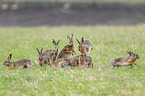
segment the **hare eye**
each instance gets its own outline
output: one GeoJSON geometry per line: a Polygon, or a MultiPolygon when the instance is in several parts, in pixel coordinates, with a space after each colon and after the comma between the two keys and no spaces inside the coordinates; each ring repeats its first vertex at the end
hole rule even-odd
{"type": "Polygon", "coordinates": [[[53,52],[52,55],[54,55],[53,52]]]}
{"type": "Polygon", "coordinates": [[[39,58],[40,61],[42,61],[42,58],[39,58]]]}
{"type": "Polygon", "coordinates": [[[45,59],[44,64],[46,64],[47,63],[45,59]]]}

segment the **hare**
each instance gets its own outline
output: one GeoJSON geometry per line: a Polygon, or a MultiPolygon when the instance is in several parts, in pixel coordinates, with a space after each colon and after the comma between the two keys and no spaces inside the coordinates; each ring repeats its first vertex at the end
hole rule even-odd
{"type": "Polygon", "coordinates": [[[69,59],[70,61],[71,66],[74,67],[78,66],[79,64],[79,59],[80,55],[78,55],[74,57],[69,59]]]}
{"type": "Polygon", "coordinates": [[[54,55],[51,63],[52,68],[53,67],[55,67],[59,66],[59,59],[58,61],[56,55],[54,58],[54,55]]]}
{"type": "Polygon", "coordinates": [[[72,33],[71,39],[67,34],[68,41],[69,39],[69,44],[64,47],[60,52],[57,59],[64,58],[65,58],[69,59],[72,54],[73,56],[73,53],[77,54],[76,53],[74,50],[73,38],[73,34],[72,33]]]}
{"type": "Polygon", "coordinates": [[[121,58],[116,58],[112,59],[108,65],[110,67],[111,66],[115,67],[126,66],[132,66],[129,68],[132,68],[134,63],[134,65],[139,65],[135,63],[134,62],[138,59],[140,59],[140,56],[137,54],[132,52],[128,52],[129,56],[121,58]]]}
{"type": "Polygon", "coordinates": [[[79,46],[78,44],[78,49],[81,53],[83,55],[87,55],[89,53],[91,53],[89,52],[93,49],[93,45],[91,41],[92,40],[86,39],[85,41],[83,36],[80,42],[77,38],[76,41],[77,39],[79,46]]]}
{"type": "Polygon", "coordinates": [[[59,59],[59,64],[61,67],[65,67],[66,68],[71,66],[70,61],[70,59],[64,58],[60,59],[62,60],[59,59]]]}
{"type": "Polygon", "coordinates": [[[9,70],[10,69],[11,69],[15,67],[27,68],[29,67],[36,68],[32,66],[32,62],[28,59],[20,59],[14,62],[10,62],[11,58],[12,58],[12,54],[9,54],[9,55],[6,61],[4,61],[3,65],[7,66],[9,70]]]}
{"type": "Polygon", "coordinates": [[[77,66],[83,66],[83,67],[87,66],[90,67],[90,65],[93,69],[93,62],[91,57],[89,56],[84,55],[80,55],[79,58],[79,65],[77,66]]]}
{"type": "Polygon", "coordinates": [[[88,66],[89,68],[91,65],[93,69],[93,62],[91,57],[89,56],[83,55],[79,55],[77,56],[76,56],[71,59],[70,58],[70,62],[71,66],[80,66],[84,67],[88,66]]]}
{"type": "Polygon", "coordinates": [[[43,47],[40,52],[38,49],[39,48],[36,48],[39,55],[38,56],[38,66],[46,66],[50,65],[50,61],[48,56],[43,55],[42,53],[43,47]]]}
{"type": "Polygon", "coordinates": [[[69,60],[66,58],[62,58],[58,59],[54,58],[52,61],[51,65],[54,67],[59,67],[57,66],[65,67],[69,65],[69,60]]]}
{"type": "Polygon", "coordinates": [[[46,50],[42,53],[43,55],[48,56],[51,61],[55,61],[54,60],[58,55],[58,47],[59,49],[58,45],[60,41],[60,39],[57,43],[53,38],[53,41],[52,41],[54,45],[54,49],[50,49],[46,50]]]}

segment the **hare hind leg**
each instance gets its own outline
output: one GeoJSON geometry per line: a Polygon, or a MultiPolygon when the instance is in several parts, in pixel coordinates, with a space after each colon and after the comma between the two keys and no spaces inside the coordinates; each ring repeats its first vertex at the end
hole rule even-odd
{"type": "Polygon", "coordinates": [[[133,64],[137,66],[139,64],[137,64],[133,62],[132,62],[128,64],[133,64]]]}
{"type": "Polygon", "coordinates": [[[26,66],[32,68],[37,68],[31,65],[27,64],[26,66]]]}

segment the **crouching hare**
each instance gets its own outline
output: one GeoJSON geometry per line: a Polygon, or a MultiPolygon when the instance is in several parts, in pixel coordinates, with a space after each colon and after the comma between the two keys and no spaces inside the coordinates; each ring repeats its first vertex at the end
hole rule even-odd
{"type": "Polygon", "coordinates": [[[49,57],[42,54],[43,48],[42,48],[40,52],[38,49],[39,48],[36,48],[39,55],[38,56],[38,66],[46,66],[50,65],[50,61],[49,57]]]}
{"type": "Polygon", "coordinates": [[[10,53],[6,61],[4,61],[3,65],[7,66],[9,70],[10,69],[11,69],[15,67],[25,68],[32,67],[30,68],[34,68],[36,67],[32,66],[32,62],[28,59],[20,59],[14,62],[12,62],[10,61],[12,57],[12,53],[11,55],[10,53]]]}
{"type": "Polygon", "coordinates": [[[70,59],[70,62],[71,66],[75,66],[84,67],[92,67],[93,69],[93,64],[92,57],[84,55],[80,55],[76,56],[70,59]]]}
{"type": "Polygon", "coordinates": [[[64,47],[60,52],[57,58],[58,59],[62,58],[66,58],[69,59],[72,54],[73,56],[73,53],[77,54],[76,53],[74,49],[73,38],[73,33],[71,37],[71,39],[67,34],[68,41],[69,39],[69,44],[68,44],[65,46],[64,47]]]}
{"type": "Polygon", "coordinates": [[[91,53],[89,52],[93,49],[93,45],[91,41],[92,40],[86,39],[85,41],[83,36],[80,42],[77,38],[76,41],[77,39],[79,46],[78,44],[78,49],[81,53],[83,55],[87,55],[89,53],[91,53]]]}

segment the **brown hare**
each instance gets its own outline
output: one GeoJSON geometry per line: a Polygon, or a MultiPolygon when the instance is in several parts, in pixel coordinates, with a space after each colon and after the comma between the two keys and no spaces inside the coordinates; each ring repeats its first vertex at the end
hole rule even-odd
{"type": "Polygon", "coordinates": [[[7,66],[9,70],[10,69],[11,69],[15,67],[25,68],[32,67],[30,68],[34,68],[36,67],[32,66],[32,62],[28,59],[20,59],[14,62],[12,62],[10,61],[12,57],[12,53],[11,55],[10,53],[6,61],[4,61],[3,65],[7,66]]]}
{"type": "Polygon", "coordinates": [[[87,55],[89,53],[91,53],[89,52],[93,49],[93,45],[92,42],[88,39],[86,39],[85,41],[83,36],[80,42],[77,38],[76,40],[77,40],[79,44],[78,47],[79,52],[80,51],[82,55],[87,55]]]}
{"type": "Polygon", "coordinates": [[[59,65],[59,60],[56,59],[58,58],[53,56],[53,58],[51,64],[52,67],[58,67],[59,65]]]}
{"type": "Polygon", "coordinates": [[[79,56],[81,55],[78,55],[74,57],[69,59],[70,61],[71,66],[74,67],[78,66],[79,64],[79,56]]]}
{"type": "Polygon", "coordinates": [[[69,39],[69,44],[66,45],[60,52],[57,59],[64,58],[65,58],[69,59],[72,54],[73,56],[73,53],[76,53],[74,50],[73,38],[73,34],[72,33],[71,39],[67,34],[68,41],[69,39]]]}
{"type": "Polygon", "coordinates": [[[78,66],[88,67],[92,67],[93,69],[93,64],[92,57],[84,55],[80,55],[79,58],[79,65],[78,66]]]}
{"type": "Polygon", "coordinates": [[[54,61],[54,57],[55,59],[58,55],[58,47],[59,49],[58,45],[60,41],[60,39],[57,43],[53,38],[53,41],[52,41],[54,45],[54,49],[50,49],[46,50],[42,53],[43,55],[48,56],[51,61],[54,61]]]}
{"type": "Polygon", "coordinates": [[[70,59],[64,58],[60,59],[62,60],[59,59],[59,64],[62,68],[63,67],[67,68],[71,66],[70,61],[70,59]]]}
{"type": "Polygon", "coordinates": [[[84,67],[92,67],[93,69],[93,62],[91,57],[89,56],[83,55],[79,55],[77,56],[76,56],[70,59],[70,62],[71,66],[75,66],[84,67]]]}
{"type": "Polygon", "coordinates": [[[51,65],[50,62],[50,61],[49,57],[42,54],[43,48],[42,48],[40,52],[37,47],[36,49],[39,55],[38,56],[38,66],[46,66],[51,65]]]}
{"type": "Polygon", "coordinates": [[[54,67],[59,67],[57,66],[65,67],[69,65],[69,59],[66,58],[62,58],[58,59],[54,58],[52,61],[51,65],[54,67]]]}
{"type": "Polygon", "coordinates": [[[108,65],[109,67],[112,66],[114,67],[112,68],[116,67],[125,66],[130,66],[131,69],[133,66],[134,65],[139,65],[135,63],[134,62],[138,59],[140,59],[140,56],[137,54],[132,52],[128,52],[129,56],[121,58],[116,58],[112,59],[108,65]]]}

